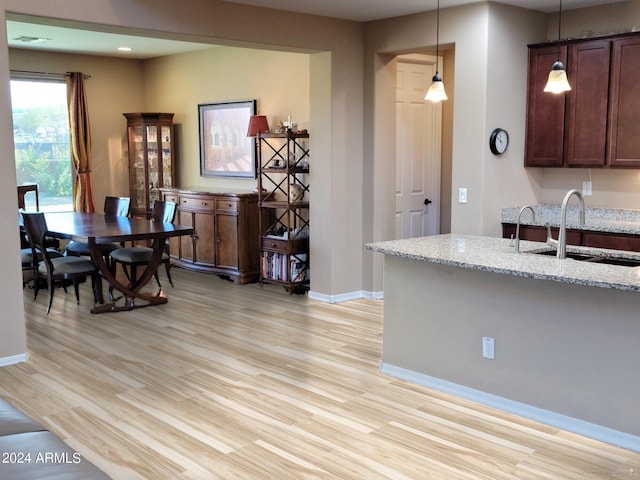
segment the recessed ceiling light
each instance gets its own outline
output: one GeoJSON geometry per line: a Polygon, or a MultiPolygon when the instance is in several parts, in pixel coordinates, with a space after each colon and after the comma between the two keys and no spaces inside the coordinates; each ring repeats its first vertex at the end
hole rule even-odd
{"type": "Polygon", "coordinates": [[[15,37],[13,40],[22,42],[27,43],[44,43],[51,40],[51,38],[41,37],[32,36],[28,36],[22,35],[23,36],[15,37]]]}
{"type": "Polygon", "coordinates": [[[121,46],[123,47],[118,47],[119,52],[120,51],[127,52],[132,51],[132,49],[131,47],[121,46]]]}

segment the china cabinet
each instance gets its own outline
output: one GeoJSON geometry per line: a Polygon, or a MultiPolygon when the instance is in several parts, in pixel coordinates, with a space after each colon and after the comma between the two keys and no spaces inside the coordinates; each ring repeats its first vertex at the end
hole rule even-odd
{"type": "Polygon", "coordinates": [[[131,205],[130,212],[132,216],[143,216],[150,217],[154,200],[160,199],[159,188],[164,187],[170,188],[175,185],[175,172],[173,126],[173,113],[124,113],[127,120],[127,128],[129,159],[129,176],[131,205]]]}
{"type": "Polygon", "coordinates": [[[303,293],[308,290],[310,281],[309,242],[309,145],[309,134],[305,132],[293,132],[289,130],[284,133],[271,133],[259,134],[258,169],[259,204],[262,211],[260,228],[262,259],[260,279],[262,283],[272,283],[282,285],[291,293],[303,293]]]}

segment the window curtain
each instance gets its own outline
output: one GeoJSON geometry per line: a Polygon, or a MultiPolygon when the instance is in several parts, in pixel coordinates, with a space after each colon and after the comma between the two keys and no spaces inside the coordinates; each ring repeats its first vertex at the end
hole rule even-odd
{"type": "Polygon", "coordinates": [[[73,182],[73,199],[74,211],[80,212],[93,213],[94,209],[90,174],[91,138],[87,104],[84,85],[85,76],[79,72],[70,72],[67,77],[67,86],[72,165],[74,169],[73,182]]]}

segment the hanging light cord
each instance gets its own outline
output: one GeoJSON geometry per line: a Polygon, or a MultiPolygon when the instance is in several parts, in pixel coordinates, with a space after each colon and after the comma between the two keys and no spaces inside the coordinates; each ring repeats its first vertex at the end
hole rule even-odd
{"type": "Polygon", "coordinates": [[[559,4],[559,8],[558,29],[558,62],[560,59],[560,48],[561,32],[561,28],[562,8],[562,0],[560,0],[559,4]]]}
{"type": "Polygon", "coordinates": [[[440,0],[437,0],[437,21],[436,42],[436,75],[438,75],[439,53],[439,6],[440,0]]]}

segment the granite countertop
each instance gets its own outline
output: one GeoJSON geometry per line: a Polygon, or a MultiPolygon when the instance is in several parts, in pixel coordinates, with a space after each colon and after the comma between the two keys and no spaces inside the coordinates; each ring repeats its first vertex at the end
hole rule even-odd
{"type": "MultiPolygon", "coordinates": [[[[567,228],[583,230],[640,235],[640,210],[622,209],[585,208],[585,225],[579,225],[579,210],[577,205],[569,205],[567,209],[567,228]]],[[[530,210],[522,213],[520,225],[545,226],[547,222],[552,226],[559,226],[561,214],[561,205],[540,204],[542,205],[531,205],[535,212],[535,220],[533,220],[530,210]]],[[[517,224],[517,217],[521,207],[511,207],[501,209],[501,223],[517,224]]]]}
{"type": "MultiPolygon", "coordinates": [[[[581,261],[570,258],[558,259],[554,256],[538,255],[533,253],[552,250],[545,243],[520,240],[520,253],[516,253],[510,239],[468,235],[448,234],[366,244],[363,248],[376,252],[416,260],[490,272],[589,286],[640,292],[640,267],[619,266],[581,261]]],[[[580,253],[599,256],[619,257],[640,261],[640,253],[611,250],[567,246],[567,253],[580,253]]]]}

